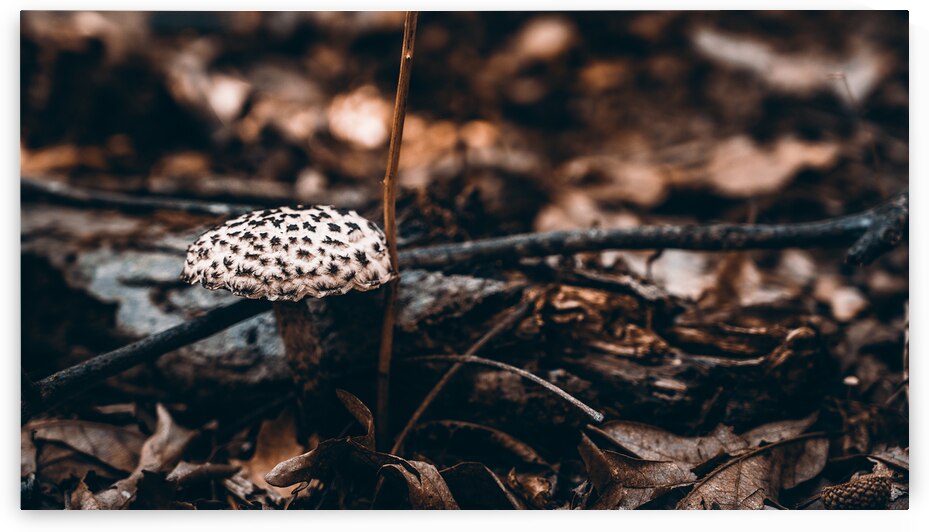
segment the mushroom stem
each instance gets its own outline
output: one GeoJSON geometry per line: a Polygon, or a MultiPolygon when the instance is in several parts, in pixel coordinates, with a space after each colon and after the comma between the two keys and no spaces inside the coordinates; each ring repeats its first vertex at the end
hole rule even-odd
{"type": "Polygon", "coordinates": [[[370,353],[377,351],[379,336],[372,333],[382,327],[384,296],[382,289],[368,292],[353,291],[341,297],[319,298],[306,298],[298,302],[286,301],[276,301],[272,303],[289,366],[308,411],[324,408],[333,397],[333,378],[347,368],[370,362],[370,353]]]}
{"type": "Polygon", "coordinates": [[[272,305],[284,346],[286,357],[295,381],[299,386],[303,397],[311,396],[319,391],[322,356],[324,350],[320,335],[306,300],[296,302],[290,301],[274,301],[272,305]]]}

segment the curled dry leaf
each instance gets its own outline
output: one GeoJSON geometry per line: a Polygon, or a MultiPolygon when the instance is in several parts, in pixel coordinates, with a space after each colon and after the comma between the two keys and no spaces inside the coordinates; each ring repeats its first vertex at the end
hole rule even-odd
{"type": "Polygon", "coordinates": [[[281,488],[290,486],[316,478],[322,479],[328,477],[345,461],[378,468],[388,463],[398,463],[400,459],[391,455],[375,452],[374,427],[373,416],[368,408],[355,396],[342,390],[337,390],[337,396],[346,408],[365,429],[365,434],[358,436],[351,436],[323,441],[313,450],[280,462],[265,475],[265,480],[272,486],[281,488]]]}
{"type": "Polygon", "coordinates": [[[158,421],[155,433],[146,440],[142,447],[138,463],[128,478],[119,481],[109,488],[93,495],[97,505],[102,509],[126,509],[135,497],[139,484],[143,477],[143,471],[156,472],[168,472],[179,462],[184,450],[196,435],[195,431],[188,430],[175,424],[168,410],[162,405],[158,403],[157,408],[158,421]]]}
{"type": "Polygon", "coordinates": [[[677,509],[763,509],[766,500],[776,501],[781,490],[793,488],[802,482],[812,479],[821,472],[828,458],[829,442],[823,433],[810,433],[773,443],[743,454],[723,464],[704,477],[678,505],[677,509]]]}
{"type": "Polygon", "coordinates": [[[403,460],[398,463],[386,464],[380,468],[378,474],[383,479],[375,495],[374,508],[394,508],[408,506],[415,510],[457,510],[459,507],[441,474],[433,465],[424,462],[403,460]],[[400,489],[395,488],[400,485],[400,489]]]}
{"type": "Polygon", "coordinates": [[[671,461],[644,460],[626,456],[615,452],[602,450],[585,435],[583,435],[578,449],[587,469],[589,477],[598,495],[597,500],[589,507],[593,509],[635,509],[666,493],[673,488],[689,485],[696,481],[696,477],[689,469],[671,461]]]}
{"type": "Polygon", "coordinates": [[[456,501],[461,509],[470,510],[486,510],[525,509],[525,507],[497,475],[483,464],[475,462],[463,462],[439,472],[454,496],[456,501]]]}

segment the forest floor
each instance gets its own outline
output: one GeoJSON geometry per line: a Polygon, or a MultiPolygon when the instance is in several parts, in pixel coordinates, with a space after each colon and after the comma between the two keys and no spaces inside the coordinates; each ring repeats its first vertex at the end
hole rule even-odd
{"type": "MultiPolygon", "coordinates": [[[[377,508],[611,509],[908,507],[908,246],[905,242],[862,267],[844,261],[851,241],[830,245],[786,245],[751,251],[619,249],[513,260],[469,260],[439,267],[401,269],[388,441],[375,441],[376,367],[382,301],[365,297],[327,326],[328,393],[317,401],[301,396],[291,378],[273,315],[267,312],[103,381],[22,419],[22,508],[364,509],[377,508]],[[454,370],[408,433],[403,427],[461,354],[519,367],[552,385],[547,388],[504,367],[467,363],[454,370]],[[551,388],[604,415],[600,423],[551,388]]],[[[906,12],[425,13],[420,17],[400,164],[398,212],[400,251],[522,233],[664,224],[778,224],[830,219],[875,208],[906,189],[909,180],[908,25],[906,12]]],[[[21,37],[22,365],[26,384],[239,300],[179,281],[187,245],[209,227],[250,209],[296,204],[333,204],[381,220],[380,197],[400,54],[403,13],[153,13],[23,12],[21,37]]]]}

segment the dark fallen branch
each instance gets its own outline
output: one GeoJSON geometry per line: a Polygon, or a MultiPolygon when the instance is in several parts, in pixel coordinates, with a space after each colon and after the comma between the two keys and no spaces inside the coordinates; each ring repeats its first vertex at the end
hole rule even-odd
{"type": "MultiPolygon", "coordinates": [[[[647,250],[677,249],[707,251],[852,246],[847,256],[848,262],[860,265],[867,264],[900,243],[908,234],[908,191],[904,191],[883,204],[857,214],[813,222],[784,224],[657,225],[618,229],[594,229],[523,234],[458,243],[399,250],[400,268],[439,268],[471,261],[513,261],[521,258],[571,254],[612,249],[647,250]]],[[[154,210],[171,210],[198,214],[232,216],[251,211],[257,207],[165,198],[137,197],[125,194],[85,189],[65,184],[23,177],[21,181],[23,196],[36,195],[67,204],[146,212],[154,210]]]]}
{"type": "Polygon", "coordinates": [[[881,255],[891,250],[901,243],[908,235],[908,192],[897,195],[891,200],[871,210],[873,223],[854,244],[849,251],[846,258],[849,263],[859,266],[869,264],[881,255]]]}
{"type": "Polygon", "coordinates": [[[21,181],[22,198],[37,197],[60,204],[84,207],[109,208],[134,213],[164,210],[200,215],[221,216],[234,216],[255,210],[255,206],[196,201],[176,198],[142,197],[121,193],[77,187],[64,183],[22,176],[21,181]]]}
{"type": "Polygon", "coordinates": [[[111,352],[90,359],[52,375],[35,383],[34,398],[37,391],[40,402],[24,401],[22,407],[23,421],[39,410],[50,408],[100,380],[117,374],[136,365],[153,360],[162,355],[210,336],[248,318],[270,309],[270,305],[263,301],[245,300],[213,310],[201,317],[149,336],[111,352]]]}
{"type": "MultiPolygon", "coordinates": [[[[625,229],[598,229],[527,234],[399,251],[400,268],[436,268],[483,260],[509,260],[612,249],[681,249],[711,251],[815,247],[834,247],[854,244],[848,255],[848,261],[859,264],[868,263],[901,242],[907,236],[908,216],[908,192],[904,191],[881,205],[857,214],[808,223],[759,225],[739,224],[719,224],[700,226],[647,226],[625,229]]],[[[202,317],[145,338],[112,352],[96,357],[35,383],[35,389],[24,389],[28,394],[41,396],[41,402],[29,401],[23,394],[23,415],[52,405],[76,393],[85,386],[117,374],[126,369],[207,337],[238,322],[269,309],[268,305],[253,301],[243,301],[208,313],[202,317]]]]}
{"type": "Polygon", "coordinates": [[[525,234],[405,250],[399,254],[402,268],[435,268],[472,261],[511,261],[528,257],[538,257],[615,249],[637,250],[658,249],[675,249],[709,251],[823,247],[845,247],[857,241],[848,259],[864,264],[902,241],[908,221],[908,191],[904,191],[882,205],[857,214],[813,222],[784,224],[659,225],[617,229],[594,229],[525,234]]]}
{"type": "Polygon", "coordinates": [[[407,363],[441,361],[476,364],[492,367],[516,374],[541,386],[563,399],[583,412],[597,423],[602,422],[604,418],[603,414],[595,410],[553,384],[525,370],[499,361],[473,356],[439,355],[426,356],[409,358],[401,361],[401,363],[407,363]]]}

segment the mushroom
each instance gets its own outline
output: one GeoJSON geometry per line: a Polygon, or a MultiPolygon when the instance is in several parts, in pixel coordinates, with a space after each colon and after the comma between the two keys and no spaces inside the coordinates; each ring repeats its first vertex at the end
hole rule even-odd
{"type": "Polygon", "coordinates": [[[247,213],[208,230],[189,246],[181,280],[191,284],[198,283],[211,290],[225,289],[238,296],[271,301],[283,341],[288,362],[305,395],[317,392],[324,346],[310,308],[303,299],[343,295],[351,291],[366,292],[377,288],[395,277],[390,263],[385,235],[378,226],[353,211],[325,206],[268,209],[247,213]]]}

